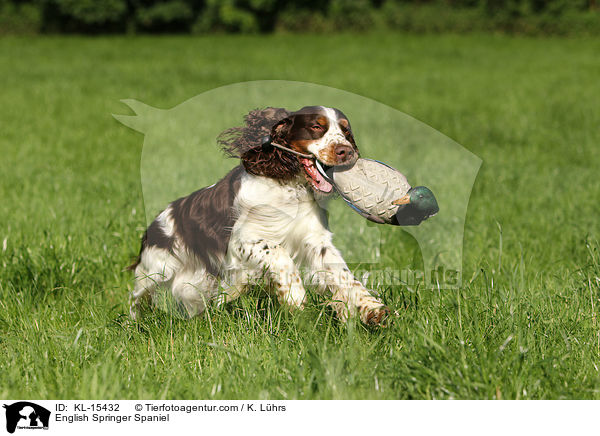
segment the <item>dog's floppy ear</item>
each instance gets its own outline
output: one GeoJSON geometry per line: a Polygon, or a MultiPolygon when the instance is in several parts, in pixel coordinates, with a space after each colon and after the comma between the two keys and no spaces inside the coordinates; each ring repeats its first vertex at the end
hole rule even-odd
{"type": "Polygon", "coordinates": [[[286,143],[285,139],[287,136],[292,126],[293,122],[292,117],[288,116],[279,121],[272,127],[270,135],[272,141],[280,143],[286,143]]]}
{"type": "Polygon", "coordinates": [[[290,180],[296,177],[301,168],[297,157],[272,146],[272,141],[281,145],[288,145],[286,138],[293,123],[292,113],[280,108],[267,108],[266,110],[251,113],[252,117],[247,119],[248,129],[256,124],[252,122],[260,113],[261,128],[251,130],[256,133],[261,133],[260,137],[256,138],[252,137],[251,147],[241,154],[242,163],[247,172],[253,174],[280,180],[290,180]]]}
{"type": "Polygon", "coordinates": [[[230,128],[221,133],[216,140],[227,156],[239,158],[250,150],[260,148],[264,142],[264,137],[270,137],[276,125],[291,114],[284,108],[269,107],[264,109],[256,109],[249,112],[244,118],[245,122],[243,126],[230,128]]]}

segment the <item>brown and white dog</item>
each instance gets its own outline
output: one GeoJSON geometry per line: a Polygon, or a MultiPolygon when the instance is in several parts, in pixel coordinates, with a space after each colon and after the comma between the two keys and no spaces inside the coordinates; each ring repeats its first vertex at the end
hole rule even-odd
{"type": "Polygon", "coordinates": [[[203,312],[209,302],[220,304],[236,299],[258,280],[267,280],[281,304],[301,309],[305,301],[305,291],[299,267],[306,268],[318,292],[329,297],[338,318],[344,322],[355,313],[367,325],[380,325],[390,311],[352,275],[338,250],[332,243],[332,234],[328,229],[326,213],[319,204],[335,191],[315,167],[315,158],[324,166],[349,165],[358,160],[358,150],[347,118],[340,110],[311,105],[293,113],[279,107],[252,111],[245,118],[245,126],[226,130],[219,136],[219,143],[230,156],[240,158],[242,162],[217,183],[172,202],[151,224],[144,235],[138,260],[130,268],[135,270],[136,282],[132,297],[131,314],[135,319],[143,300],[152,297],[158,288],[167,288],[190,317],[203,312]],[[262,145],[268,135],[273,142],[313,158],[300,157],[284,149],[262,145]]]}

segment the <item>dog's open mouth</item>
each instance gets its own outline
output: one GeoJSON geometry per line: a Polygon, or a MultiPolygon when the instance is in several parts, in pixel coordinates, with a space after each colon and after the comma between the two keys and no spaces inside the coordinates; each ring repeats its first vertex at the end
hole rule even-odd
{"type": "MultiPolygon", "coordinates": [[[[316,191],[319,191],[324,193],[328,193],[332,192],[333,188],[332,184],[327,181],[326,179],[317,168],[314,160],[309,159],[305,158],[301,158],[300,160],[303,166],[308,180],[316,191]]],[[[322,167],[324,165],[320,164],[322,167]]]]}

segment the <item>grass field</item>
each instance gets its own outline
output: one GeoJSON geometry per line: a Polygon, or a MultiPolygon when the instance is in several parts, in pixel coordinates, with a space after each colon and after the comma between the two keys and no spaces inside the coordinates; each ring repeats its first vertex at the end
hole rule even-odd
{"type": "MultiPolygon", "coordinates": [[[[600,184],[597,179],[600,160],[600,39],[529,39],[482,35],[460,36],[371,35],[176,38],[0,38],[1,120],[0,285],[0,398],[428,399],[519,399],[600,398],[600,184]],[[370,97],[414,116],[457,141],[484,160],[470,201],[464,241],[464,283],[460,290],[438,291],[423,287],[382,289],[386,303],[402,314],[389,329],[370,331],[356,324],[339,325],[315,298],[304,312],[293,317],[257,292],[205,317],[184,322],[159,311],[147,316],[139,326],[129,323],[126,315],[131,276],[122,270],[137,252],[145,221],[139,173],[142,135],[119,125],[110,114],[126,112],[119,100],[130,97],[166,109],[213,87],[257,79],[285,79],[319,83],[370,97]]],[[[416,262],[413,252],[398,249],[395,255],[403,263],[416,262]]]]}

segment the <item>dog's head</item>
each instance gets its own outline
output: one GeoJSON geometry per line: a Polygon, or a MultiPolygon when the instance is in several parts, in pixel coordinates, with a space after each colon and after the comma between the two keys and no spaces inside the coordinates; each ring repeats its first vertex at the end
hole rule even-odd
{"type": "Polygon", "coordinates": [[[308,106],[290,114],[274,126],[271,134],[273,141],[286,145],[295,150],[305,154],[311,154],[326,166],[351,165],[358,159],[358,152],[348,118],[338,109],[319,106],[308,106]]]}
{"type": "Polygon", "coordinates": [[[319,106],[307,106],[289,115],[275,125],[272,129],[271,135],[273,142],[286,146],[301,153],[313,156],[313,158],[298,157],[307,180],[316,191],[327,193],[332,192],[332,186],[324,179],[315,166],[315,159],[319,161],[324,169],[332,166],[345,165],[354,165],[359,155],[348,118],[338,109],[319,106]]]}
{"type": "Polygon", "coordinates": [[[302,173],[315,191],[323,193],[333,192],[333,187],[321,176],[314,163],[318,160],[324,169],[333,166],[354,164],[359,157],[359,153],[352,132],[349,120],[340,110],[321,106],[307,106],[295,112],[290,112],[283,109],[271,108],[252,112],[245,117],[246,127],[230,129],[220,136],[219,141],[229,154],[240,157],[247,171],[253,174],[284,180],[292,179],[302,173]],[[262,142],[267,134],[272,142],[306,155],[311,155],[311,158],[300,157],[276,147],[262,147],[262,142]]]}

